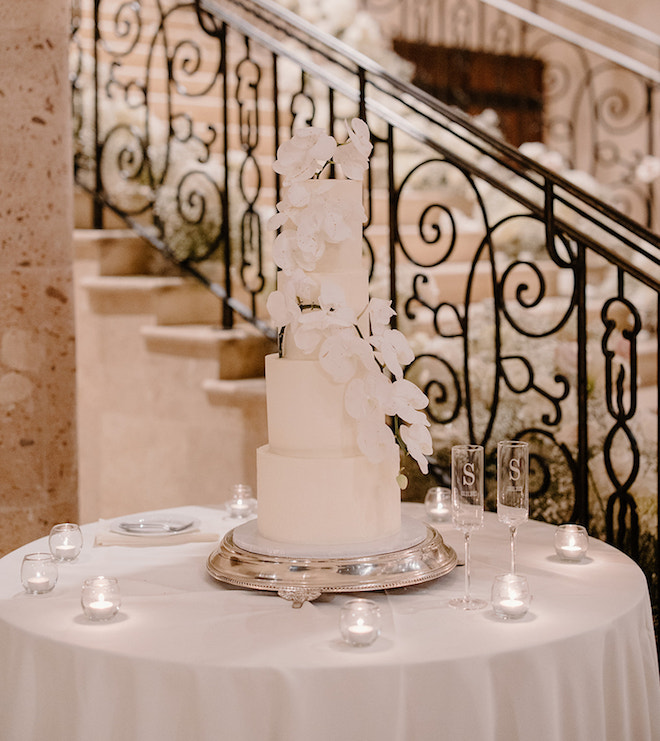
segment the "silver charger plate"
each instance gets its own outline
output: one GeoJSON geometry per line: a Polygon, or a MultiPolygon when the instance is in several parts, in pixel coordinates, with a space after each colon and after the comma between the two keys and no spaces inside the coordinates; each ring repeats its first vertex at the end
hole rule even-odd
{"type": "Polygon", "coordinates": [[[401,532],[396,536],[362,546],[340,546],[322,549],[299,546],[288,546],[261,538],[257,531],[257,521],[253,520],[235,528],[226,534],[220,544],[207,558],[207,571],[216,580],[239,587],[259,590],[274,591],[297,607],[326,593],[337,592],[377,591],[404,587],[436,579],[450,572],[457,565],[457,556],[453,549],[445,544],[439,532],[429,524],[403,516],[401,532]]]}

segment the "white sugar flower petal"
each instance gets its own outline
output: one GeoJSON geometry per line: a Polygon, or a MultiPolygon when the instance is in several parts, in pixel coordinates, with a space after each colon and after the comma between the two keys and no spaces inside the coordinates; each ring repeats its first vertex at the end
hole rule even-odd
{"type": "Polygon", "coordinates": [[[308,183],[304,182],[299,183],[293,183],[287,190],[286,196],[289,204],[295,208],[303,208],[309,204],[310,200],[310,191],[308,183]]]}
{"type": "MultiPolygon", "coordinates": [[[[397,405],[397,410],[395,413],[407,422],[412,421],[405,418],[404,414],[410,413],[407,410],[420,410],[426,408],[429,403],[428,397],[413,383],[406,379],[399,379],[392,384],[394,397],[397,405]]],[[[426,420],[426,414],[421,416],[426,420]]]]}
{"type": "Polygon", "coordinates": [[[284,230],[277,235],[273,243],[272,254],[275,264],[284,271],[292,271],[298,266],[294,255],[297,248],[297,233],[293,230],[284,230]]]}
{"type": "Polygon", "coordinates": [[[353,419],[359,419],[367,415],[366,403],[367,397],[363,378],[358,377],[351,380],[347,385],[344,396],[344,403],[346,411],[353,419]]]}
{"type": "Polygon", "coordinates": [[[267,223],[267,228],[272,231],[275,231],[281,227],[285,225],[288,220],[286,214],[278,212],[269,219],[267,223]]]}
{"type": "Polygon", "coordinates": [[[398,379],[402,378],[403,374],[403,370],[402,365],[407,365],[414,360],[414,354],[404,335],[398,330],[387,329],[379,336],[372,336],[370,340],[372,344],[379,352],[382,361],[391,373],[398,379]]]}
{"type": "Polygon", "coordinates": [[[278,173],[284,176],[284,186],[297,182],[308,179],[320,171],[327,161],[332,157],[337,145],[334,139],[326,134],[324,130],[317,127],[307,127],[296,132],[292,138],[279,146],[277,153],[277,158],[272,168],[278,173]]]}
{"type": "MultiPolygon", "coordinates": [[[[339,329],[332,334],[322,343],[319,353],[319,360],[322,367],[336,382],[347,383],[352,379],[373,361],[371,349],[366,341],[358,336],[356,330],[352,327],[339,329]]],[[[366,397],[366,392],[361,384],[359,391],[353,387],[348,403],[349,407],[354,402],[356,393],[360,393],[362,397],[366,397]]]]}
{"type": "Polygon", "coordinates": [[[336,383],[346,383],[354,377],[358,368],[358,362],[351,348],[350,343],[346,342],[343,332],[337,332],[326,339],[322,344],[319,353],[319,360],[322,368],[336,383]]]}
{"type": "Polygon", "coordinates": [[[282,272],[278,278],[278,286],[281,290],[285,290],[298,299],[299,304],[308,304],[315,302],[319,291],[318,283],[307,273],[297,266],[296,268],[286,273],[282,272]]]}
{"type": "MultiPolygon", "coordinates": [[[[333,157],[337,146],[337,144],[333,137],[328,135],[321,129],[310,127],[315,133],[310,143],[309,152],[317,161],[325,163],[333,157]]],[[[310,128],[302,129],[303,132],[310,133],[310,128]]]]}
{"type": "Polygon", "coordinates": [[[323,333],[317,324],[305,320],[309,317],[309,313],[302,313],[298,325],[293,330],[293,337],[296,347],[306,354],[312,353],[318,346],[323,337],[323,333]]]}
{"type": "Polygon", "coordinates": [[[335,309],[346,305],[346,297],[343,289],[337,282],[330,280],[325,280],[322,285],[319,297],[319,303],[325,310],[335,309]]]}
{"type": "Polygon", "coordinates": [[[406,380],[402,379],[389,384],[387,391],[388,395],[383,397],[383,405],[386,414],[392,417],[396,416],[406,423],[413,423],[426,426],[430,424],[426,415],[419,410],[425,408],[428,404],[428,398],[413,384],[406,380]]]}
{"type": "Polygon", "coordinates": [[[427,427],[423,425],[413,424],[409,426],[401,425],[399,433],[407,448],[409,454],[415,459],[419,466],[421,473],[428,474],[428,461],[426,456],[433,454],[433,447],[430,433],[427,427]]]}
{"type": "Polygon", "coordinates": [[[296,301],[282,291],[274,291],[269,296],[266,303],[267,308],[273,321],[278,327],[282,327],[298,320],[300,316],[300,311],[296,301]]]}
{"type": "Polygon", "coordinates": [[[359,152],[365,157],[369,157],[373,148],[371,141],[369,126],[361,119],[357,118],[353,118],[351,122],[351,126],[347,125],[350,140],[354,143],[359,152]]]}
{"type": "Polygon", "coordinates": [[[429,426],[429,422],[427,416],[421,411],[415,409],[408,405],[399,405],[395,408],[397,409],[396,414],[405,423],[425,426],[429,426]]]}
{"type": "Polygon", "coordinates": [[[305,271],[313,271],[325,250],[325,243],[319,239],[316,233],[299,228],[296,233],[296,243],[292,253],[292,256],[296,264],[305,271]]]}
{"type": "Polygon", "coordinates": [[[372,297],[369,302],[368,309],[371,331],[373,335],[382,335],[385,329],[389,328],[390,318],[396,314],[391,305],[391,301],[376,297],[372,297]]]}
{"type": "Polygon", "coordinates": [[[340,166],[345,177],[352,180],[361,180],[365,171],[368,166],[368,160],[357,148],[352,141],[338,148],[334,156],[334,161],[340,166]]]}
{"type": "Polygon", "coordinates": [[[371,463],[381,463],[390,455],[393,448],[396,448],[396,442],[393,434],[391,430],[383,421],[379,421],[372,417],[368,417],[358,421],[358,429],[357,442],[360,450],[371,463]]]}
{"type": "Polygon", "coordinates": [[[347,223],[342,212],[330,210],[325,213],[322,228],[327,240],[333,243],[338,243],[349,239],[352,235],[351,228],[347,223]]]}

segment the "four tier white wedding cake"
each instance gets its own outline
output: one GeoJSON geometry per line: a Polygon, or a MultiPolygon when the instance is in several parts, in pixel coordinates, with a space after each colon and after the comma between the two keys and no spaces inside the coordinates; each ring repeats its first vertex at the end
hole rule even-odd
{"type": "Polygon", "coordinates": [[[268,309],[280,330],[279,353],[266,358],[267,415],[269,443],[257,450],[258,533],[274,542],[316,546],[335,546],[366,543],[397,534],[401,524],[400,461],[398,440],[427,471],[426,455],[432,453],[425,408],[429,399],[413,384],[403,378],[403,366],[414,358],[403,335],[389,326],[394,312],[387,300],[369,299],[368,270],[362,255],[362,224],[367,220],[362,201],[362,179],[372,147],[367,124],[355,118],[348,127],[349,141],[340,145],[319,128],[302,129],[280,147],[274,169],[283,175],[284,196],[269,227],[280,230],[273,245],[273,257],[279,269],[277,290],[269,296],[268,309]],[[345,178],[328,180],[322,176],[330,161],[345,178]]]}

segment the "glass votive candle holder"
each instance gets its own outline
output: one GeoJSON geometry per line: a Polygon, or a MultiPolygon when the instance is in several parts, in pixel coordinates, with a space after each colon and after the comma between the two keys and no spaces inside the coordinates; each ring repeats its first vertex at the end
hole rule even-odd
{"type": "Polygon", "coordinates": [[[30,594],[42,594],[51,591],[57,583],[58,575],[58,570],[56,561],[50,553],[32,553],[26,555],[23,559],[21,567],[21,581],[26,592],[30,594]]]}
{"type": "Polygon", "coordinates": [[[446,487],[432,487],[427,490],[424,502],[426,513],[430,518],[439,521],[445,521],[451,518],[451,490],[446,487]]]}
{"type": "Polygon", "coordinates": [[[585,557],[588,549],[588,536],[585,526],[574,524],[565,524],[560,526],[555,530],[554,541],[554,545],[556,553],[561,559],[571,561],[580,561],[585,557]]]}
{"type": "Polygon", "coordinates": [[[49,536],[49,546],[52,556],[59,561],[72,561],[76,559],[81,551],[83,543],[82,533],[78,525],[74,523],[61,523],[52,527],[49,536]]]}
{"type": "Polygon", "coordinates": [[[81,602],[84,614],[89,619],[95,621],[104,621],[113,618],[117,613],[121,605],[121,600],[118,580],[114,577],[97,576],[83,581],[81,593],[81,602]]]}
{"type": "Polygon", "coordinates": [[[253,497],[252,488],[246,484],[237,484],[232,487],[232,498],[227,502],[226,509],[230,516],[236,518],[243,518],[248,517],[256,511],[257,505],[257,499],[253,497]]]}
{"type": "Polygon", "coordinates": [[[341,609],[340,616],[340,632],[345,642],[353,646],[369,646],[377,639],[381,631],[381,612],[377,604],[371,600],[361,598],[348,600],[341,609]]]}
{"type": "Polygon", "coordinates": [[[510,573],[496,576],[492,586],[491,599],[493,610],[498,617],[506,620],[511,619],[518,619],[522,617],[528,612],[531,599],[528,582],[525,576],[510,573]]]}

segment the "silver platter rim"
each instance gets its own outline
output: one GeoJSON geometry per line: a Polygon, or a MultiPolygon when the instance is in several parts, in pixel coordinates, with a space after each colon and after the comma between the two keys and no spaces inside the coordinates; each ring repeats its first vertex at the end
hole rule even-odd
{"type": "Polygon", "coordinates": [[[237,545],[234,539],[235,528],[228,532],[207,560],[207,571],[215,580],[242,588],[276,592],[282,597],[291,601],[297,607],[326,593],[391,590],[434,580],[452,571],[458,562],[455,551],[445,544],[439,532],[428,523],[424,523],[425,536],[416,544],[393,551],[363,556],[353,556],[348,558],[288,556],[284,554],[266,555],[237,545]]]}

